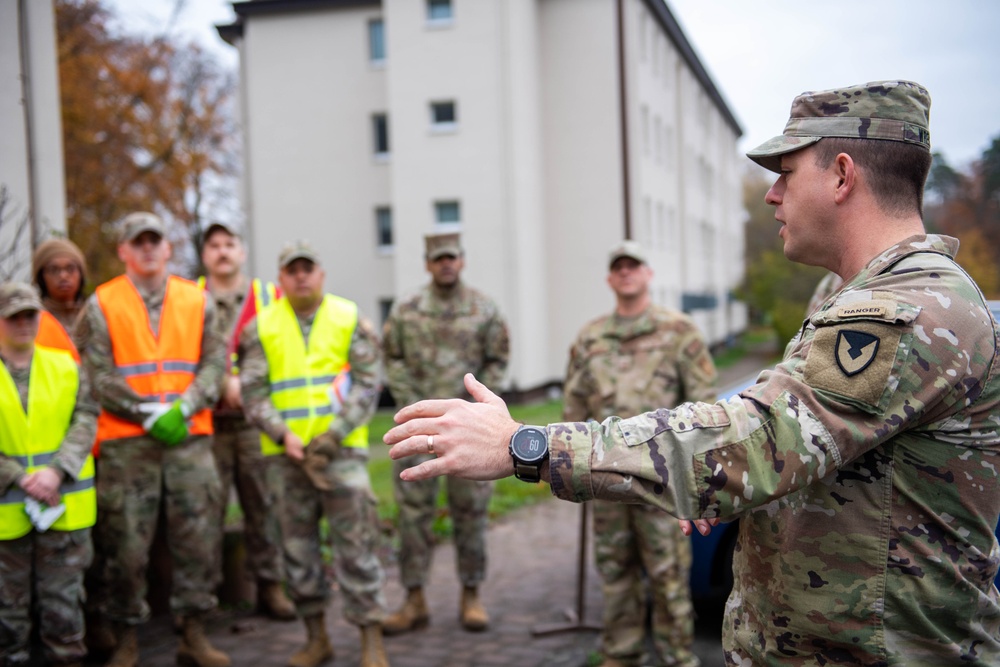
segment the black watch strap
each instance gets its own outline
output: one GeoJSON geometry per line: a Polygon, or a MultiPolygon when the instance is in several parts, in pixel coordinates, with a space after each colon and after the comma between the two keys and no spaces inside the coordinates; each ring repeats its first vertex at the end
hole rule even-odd
{"type": "Polygon", "coordinates": [[[540,473],[542,463],[534,464],[530,464],[520,463],[515,461],[514,473],[516,478],[522,481],[534,483],[537,483],[541,481],[541,477],[540,473]]]}

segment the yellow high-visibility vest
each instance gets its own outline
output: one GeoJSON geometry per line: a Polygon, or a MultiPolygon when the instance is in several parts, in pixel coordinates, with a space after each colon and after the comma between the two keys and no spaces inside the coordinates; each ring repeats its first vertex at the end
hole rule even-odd
{"type": "MultiPolygon", "coordinates": [[[[327,431],[336,417],[331,393],[339,374],[349,371],[349,353],[351,340],[358,321],[358,310],[355,302],[327,294],[317,311],[312,326],[307,347],[295,314],[286,297],[280,298],[257,314],[258,333],[268,363],[271,401],[288,427],[308,445],[313,438],[327,431]]],[[[368,445],[368,426],[363,425],[350,432],[340,445],[365,449],[368,445]]],[[[263,455],[284,454],[284,448],[262,433],[261,442],[263,455]]]]}
{"type": "MultiPolygon", "coordinates": [[[[17,388],[5,366],[0,363],[0,451],[19,462],[30,473],[48,465],[58,451],[69,429],[74,411],[79,383],[78,366],[68,351],[36,346],[31,363],[27,414],[23,408],[17,388]]],[[[93,526],[96,518],[96,499],[93,458],[89,454],[76,481],[67,480],[59,487],[66,512],[51,526],[50,530],[72,531],[93,526]]],[[[14,483],[0,499],[0,540],[13,540],[25,535],[33,529],[24,507],[26,493],[14,483]]]]}

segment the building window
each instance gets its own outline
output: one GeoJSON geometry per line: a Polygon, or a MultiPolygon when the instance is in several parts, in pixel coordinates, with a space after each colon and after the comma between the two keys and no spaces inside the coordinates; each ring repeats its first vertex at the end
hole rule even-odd
{"type": "Polygon", "coordinates": [[[393,243],[393,229],[391,208],[387,207],[379,207],[375,209],[376,230],[377,236],[377,245],[380,250],[387,250],[392,249],[393,243]]]}
{"type": "Polygon", "coordinates": [[[455,101],[441,101],[430,103],[430,112],[432,129],[436,131],[452,131],[456,129],[457,125],[457,107],[455,101]]]}
{"type": "Polygon", "coordinates": [[[427,0],[427,18],[428,22],[437,23],[450,23],[453,19],[453,9],[451,0],[427,0]]]}
{"type": "Polygon", "coordinates": [[[394,302],[393,298],[389,297],[387,298],[380,298],[378,302],[380,317],[380,329],[382,328],[389,316],[394,302]]]}
{"type": "Polygon", "coordinates": [[[369,58],[371,62],[380,64],[384,62],[385,58],[384,23],[382,19],[374,19],[368,22],[369,34],[369,58]]]}
{"type": "Polygon", "coordinates": [[[388,123],[386,114],[375,114],[372,116],[373,136],[373,146],[375,155],[381,157],[388,157],[390,150],[389,144],[388,123]]]}
{"type": "Polygon", "coordinates": [[[440,201],[435,203],[435,218],[438,229],[448,230],[457,228],[461,223],[461,209],[459,201],[440,201]]]}
{"type": "Polygon", "coordinates": [[[641,137],[643,153],[647,158],[650,154],[650,134],[649,111],[647,105],[641,105],[641,137]]]}

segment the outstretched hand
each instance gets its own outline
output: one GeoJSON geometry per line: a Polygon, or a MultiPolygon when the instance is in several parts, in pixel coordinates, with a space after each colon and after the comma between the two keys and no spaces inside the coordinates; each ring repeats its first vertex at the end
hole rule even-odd
{"type": "Polygon", "coordinates": [[[508,450],[509,440],[519,425],[511,417],[504,401],[469,373],[464,376],[465,386],[474,402],[457,399],[425,400],[403,408],[393,417],[396,424],[384,437],[384,442],[392,447],[389,457],[396,459],[419,454],[433,453],[437,457],[401,472],[401,479],[408,481],[421,480],[443,475],[449,475],[476,480],[493,480],[512,475],[514,471],[513,462],[508,450]]]}

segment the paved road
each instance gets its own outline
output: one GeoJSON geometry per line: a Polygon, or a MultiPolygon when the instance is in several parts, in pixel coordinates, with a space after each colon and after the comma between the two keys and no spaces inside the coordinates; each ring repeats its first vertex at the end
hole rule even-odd
{"type": "MultiPolygon", "coordinates": [[[[449,543],[436,548],[428,596],[432,619],[429,628],[407,635],[385,639],[392,667],[583,667],[597,647],[597,632],[584,630],[535,637],[533,631],[547,626],[567,624],[577,605],[577,567],[580,506],[552,499],[513,513],[491,526],[488,534],[489,574],[481,594],[492,617],[490,628],[482,633],[466,633],[458,622],[460,588],[455,575],[454,549],[449,543]]],[[[210,637],[217,647],[231,654],[234,667],[281,666],[304,641],[304,629],[300,622],[281,623],[240,611],[224,611],[210,623],[210,637]]],[[[140,628],[141,663],[142,667],[166,667],[174,665],[177,640],[165,615],[140,628]]],[[[359,662],[359,638],[357,629],[343,621],[336,593],[326,617],[336,655],[333,665],[353,665],[359,662]]],[[[721,652],[719,622],[699,620],[695,650],[705,667],[721,667],[724,663],[721,652]]],[[[598,577],[593,565],[592,550],[588,544],[585,604],[585,622],[596,623],[600,620],[602,601],[598,577]]],[[[750,356],[721,374],[720,387],[725,388],[741,382],[765,363],[758,357],[750,356]]],[[[386,592],[390,610],[398,607],[405,596],[394,564],[389,566],[386,592]]]]}

